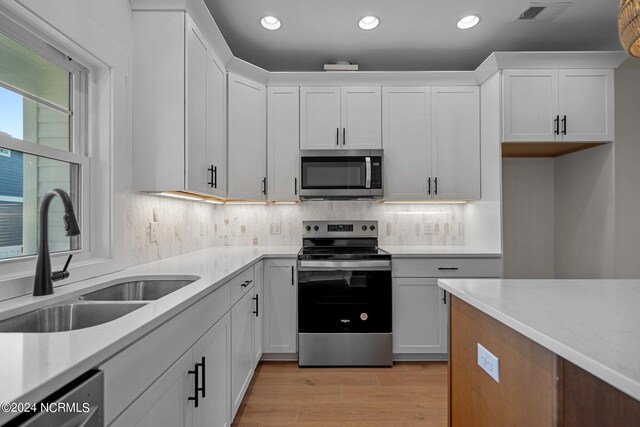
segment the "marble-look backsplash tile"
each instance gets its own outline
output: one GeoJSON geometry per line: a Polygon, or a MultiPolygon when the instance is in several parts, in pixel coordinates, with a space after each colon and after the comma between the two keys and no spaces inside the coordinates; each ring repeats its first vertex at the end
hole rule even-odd
{"type": "Polygon", "coordinates": [[[301,245],[303,220],[332,220],[369,219],[378,220],[380,245],[404,245],[451,246],[464,245],[464,205],[454,204],[422,204],[412,205],[384,204],[377,202],[357,202],[339,201],[331,202],[315,201],[292,205],[211,205],[199,202],[191,202],[137,193],[131,194],[127,215],[127,266],[133,266],[216,245],[301,245]],[[158,242],[150,243],[150,221],[159,222],[158,242]],[[276,221],[281,222],[281,234],[271,234],[271,224],[276,221]],[[433,223],[433,234],[425,235],[425,222],[433,223]]]}

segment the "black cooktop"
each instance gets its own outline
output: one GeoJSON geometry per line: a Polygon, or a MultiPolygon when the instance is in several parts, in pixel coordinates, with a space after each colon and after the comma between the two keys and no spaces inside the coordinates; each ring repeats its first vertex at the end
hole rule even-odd
{"type": "Polygon", "coordinates": [[[313,247],[303,247],[298,254],[298,259],[303,260],[355,260],[378,259],[391,259],[391,255],[387,252],[377,247],[367,247],[351,246],[347,247],[341,246],[315,246],[313,247]]]}

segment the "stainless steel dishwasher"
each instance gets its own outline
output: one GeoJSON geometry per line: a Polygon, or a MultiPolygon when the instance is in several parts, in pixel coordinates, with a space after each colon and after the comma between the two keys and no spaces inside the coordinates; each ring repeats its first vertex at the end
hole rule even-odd
{"type": "Polygon", "coordinates": [[[103,372],[98,370],[91,370],[52,394],[36,405],[38,412],[23,413],[3,426],[4,427],[104,427],[104,383],[103,372]]]}

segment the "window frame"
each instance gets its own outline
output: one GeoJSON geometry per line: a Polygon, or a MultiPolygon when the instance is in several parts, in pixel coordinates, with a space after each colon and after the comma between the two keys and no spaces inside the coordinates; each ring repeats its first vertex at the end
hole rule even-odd
{"type": "MultiPolygon", "coordinates": [[[[115,140],[128,137],[115,125],[130,127],[129,121],[115,110],[122,107],[128,88],[126,84],[126,73],[108,65],[75,43],[60,37],[60,31],[47,26],[39,17],[30,14],[15,16],[13,10],[0,7],[0,27],[3,33],[70,72],[73,77],[69,85],[74,94],[70,99],[70,109],[73,113],[70,128],[70,147],[73,151],[68,152],[0,135],[0,145],[8,149],[75,164],[79,167],[78,191],[80,203],[77,209],[82,230],[80,249],[51,253],[52,265],[55,270],[71,252],[75,255],[70,267],[71,278],[53,286],[61,286],[120,270],[124,267],[123,238],[124,219],[115,215],[116,208],[121,208],[125,200],[119,195],[126,190],[121,178],[114,176],[114,165],[116,158],[123,159],[123,154],[115,150],[115,140]]],[[[0,260],[0,301],[10,298],[31,293],[37,255],[25,255],[0,260]]]]}

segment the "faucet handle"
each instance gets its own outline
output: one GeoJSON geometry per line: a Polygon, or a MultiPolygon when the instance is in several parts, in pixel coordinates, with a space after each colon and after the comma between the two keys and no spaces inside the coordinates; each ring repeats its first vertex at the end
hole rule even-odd
{"type": "Polygon", "coordinates": [[[73,256],[73,254],[70,254],[67,259],[63,268],[63,270],[54,272],[52,274],[52,281],[57,281],[62,280],[68,278],[70,274],[67,270],[73,256]]]}

